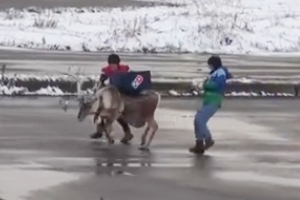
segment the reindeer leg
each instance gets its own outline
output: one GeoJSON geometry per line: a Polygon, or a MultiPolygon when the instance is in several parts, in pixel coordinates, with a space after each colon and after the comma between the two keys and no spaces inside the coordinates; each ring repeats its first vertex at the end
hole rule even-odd
{"type": "Polygon", "coordinates": [[[141,142],[141,146],[144,146],[146,142],[146,138],[150,129],[149,125],[147,125],[146,130],[145,128],[143,135],[142,133],[141,142]]]}
{"type": "Polygon", "coordinates": [[[93,118],[94,123],[96,123],[99,117],[102,110],[102,108],[103,107],[99,106],[94,114],[94,120],[93,118]]]}
{"type": "Polygon", "coordinates": [[[151,124],[152,128],[152,132],[148,141],[146,145],[148,149],[148,147],[149,147],[151,143],[158,128],[158,125],[155,119],[154,118],[151,124]]]}
{"type": "MultiPolygon", "coordinates": [[[[158,125],[155,119],[150,119],[152,120],[148,122],[148,126],[147,128],[152,130],[150,137],[147,143],[146,142],[146,146],[145,144],[146,138],[147,137],[143,135],[142,138],[142,142],[143,140],[144,139],[144,145],[143,143],[140,149],[140,150],[149,151],[149,147],[151,143],[158,128],[158,125]],[[144,137],[143,139],[143,137],[144,136],[144,137]]],[[[145,135],[147,135],[146,133],[145,135]]]]}
{"type": "Polygon", "coordinates": [[[101,111],[99,107],[96,112],[94,114],[93,122],[96,123],[99,117],[101,111]]]}
{"type": "Polygon", "coordinates": [[[145,145],[147,136],[150,129],[149,123],[148,122],[146,129],[145,128],[144,132],[141,137],[141,143],[139,149],[142,150],[148,150],[143,146],[145,145]]]}
{"type": "Polygon", "coordinates": [[[102,119],[103,129],[104,131],[109,144],[114,144],[114,140],[111,135],[112,129],[112,124],[111,120],[106,119],[102,119]]]}

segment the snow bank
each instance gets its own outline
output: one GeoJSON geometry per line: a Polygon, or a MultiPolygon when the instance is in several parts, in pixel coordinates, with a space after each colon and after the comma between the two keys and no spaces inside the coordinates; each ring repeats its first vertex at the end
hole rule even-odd
{"type": "Polygon", "coordinates": [[[42,88],[36,91],[30,91],[25,87],[19,87],[15,86],[11,87],[3,86],[0,85],[0,96],[3,95],[7,96],[24,95],[32,95],[51,96],[58,96],[73,95],[69,93],[64,93],[62,90],[57,87],[53,87],[49,86],[45,88],[42,88]]]}
{"type": "MultiPolygon", "coordinates": [[[[263,91],[259,93],[255,92],[230,92],[225,94],[225,96],[230,97],[291,97],[296,95],[289,93],[275,93],[263,92],[263,91]]],[[[181,93],[175,90],[171,90],[168,92],[170,96],[179,97],[183,97],[196,96],[202,94],[195,91],[188,93],[181,93]]]]}
{"type": "MultiPolygon", "coordinates": [[[[70,96],[77,95],[77,93],[70,93],[64,92],[59,88],[54,86],[50,86],[43,88],[41,88],[35,91],[30,91],[25,87],[19,87],[15,86],[11,87],[0,85],[0,96],[70,96]]],[[[256,92],[232,92],[225,94],[225,96],[242,97],[288,97],[295,96],[294,94],[290,93],[273,93],[263,92],[263,91],[258,93],[256,92]]],[[[188,97],[197,96],[201,94],[195,91],[189,92],[180,92],[172,89],[166,92],[162,93],[162,96],[183,97],[188,97]]],[[[92,94],[92,89],[88,89],[83,91],[84,94],[92,94]]]]}
{"type": "MultiPolygon", "coordinates": [[[[75,77],[67,75],[42,75],[20,74],[6,74],[0,81],[0,95],[10,96],[31,95],[54,96],[63,96],[76,95],[77,91],[76,86],[77,81],[80,80],[81,84],[81,88],[85,93],[90,94],[92,93],[92,88],[99,78],[98,76],[81,75],[75,77]]],[[[259,80],[243,77],[230,79],[228,82],[228,90],[225,96],[293,96],[298,95],[299,85],[300,83],[296,81],[284,80],[259,80]]],[[[163,95],[170,96],[196,96],[201,95],[197,90],[201,90],[202,82],[204,80],[198,79],[191,80],[189,79],[184,79],[180,80],[176,79],[153,79],[153,88],[163,95]]]]}
{"type": "MultiPolygon", "coordinates": [[[[6,74],[4,78],[7,81],[15,81],[17,80],[25,82],[33,81],[38,82],[76,82],[77,78],[84,82],[88,81],[92,81],[95,82],[99,80],[99,75],[79,75],[75,77],[68,75],[57,75],[59,74],[51,75],[52,74],[46,75],[21,74],[6,74]]],[[[300,80],[291,80],[287,78],[271,78],[265,77],[262,79],[257,79],[249,77],[238,77],[228,80],[228,83],[233,83],[251,84],[255,83],[268,84],[300,84],[300,80]]],[[[191,79],[190,77],[184,78],[168,78],[170,77],[153,78],[153,83],[191,83],[191,85],[196,86],[197,86],[201,85],[206,76],[205,76],[195,79],[191,79]]]]}
{"type": "Polygon", "coordinates": [[[295,0],[268,0],[264,1],[228,0],[172,1],[181,6],[166,6],[135,8],[131,7],[121,8],[67,8],[41,9],[33,8],[21,10],[11,9],[0,13],[0,45],[5,46],[29,48],[83,51],[116,51],[139,52],[203,52],[236,53],[283,52],[297,52],[300,48],[299,24],[300,16],[300,2],[295,0]]]}

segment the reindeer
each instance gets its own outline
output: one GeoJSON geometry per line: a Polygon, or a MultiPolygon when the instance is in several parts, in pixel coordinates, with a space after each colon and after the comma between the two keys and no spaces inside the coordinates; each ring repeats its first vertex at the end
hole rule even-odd
{"type": "Polygon", "coordinates": [[[146,123],[146,127],[143,134],[142,133],[140,150],[148,150],[151,143],[158,128],[157,120],[156,122],[155,117],[155,111],[160,101],[160,95],[156,92],[151,90],[144,92],[144,94],[138,97],[133,97],[125,95],[120,93],[116,87],[112,86],[105,86],[96,92],[96,97],[90,99],[82,103],[81,104],[78,115],[78,119],[81,121],[89,115],[93,115],[95,123],[100,117],[100,125],[110,143],[113,143],[113,140],[110,136],[111,128],[112,123],[117,119],[121,119],[128,124],[136,128],[142,128],[146,123]],[[150,130],[151,134],[147,142],[147,137],[150,130]]]}
{"type": "MultiPolygon", "coordinates": [[[[79,75],[80,75],[80,68],[78,68],[78,70],[75,74],[71,73],[70,74],[71,68],[69,68],[69,73],[64,73],[61,72],[59,73],[67,75],[71,77],[76,81],[76,85],[77,91],[78,93],[76,97],[72,97],[67,99],[69,100],[62,99],[61,98],[59,102],[65,112],[67,112],[68,106],[70,101],[74,100],[79,102],[79,106],[82,107],[85,103],[87,107],[88,106],[87,102],[92,100],[92,97],[88,95],[84,95],[83,91],[81,89],[82,84],[82,80],[79,75]]],[[[118,118],[117,121],[119,123],[123,130],[124,134],[124,136],[121,141],[122,143],[127,144],[133,137],[133,135],[129,126],[128,123],[121,118],[118,118]]],[[[98,121],[97,120],[96,127],[96,132],[89,136],[93,139],[101,138],[102,136],[102,132],[104,132],[103,127],[103,121],[102,123],[98,121]]],[[[94,93],[95,94],[97,90],[98,90],[104,87],[100,81],[95,84],[95,85],[93,89],[94,93]]]]}
{"type": "MultiPolygon", "coordinates": [[[[131,133],[129,126],[130,125],[136,128],[142,128],[146,123],[146,127],[143,134],[142,133],[140,150],[148,150],[151,143],[158,128],[158,124],[155,118],[155,112],[160,102],[161,97],[160,94],[152,90],[144,91],[143,94],[137,97],[132,97],[121,93],[113,86],[105,86],[98,82],[94,88],[94,96],[85,98],[80,92],[81,84],[78,79],[77,84],[77,89],[80,96],[78,96],[80,108],[77,116],[79,121],[83,121],[87,116],[92,115],[94,116],[94,121],[97,125],[97,134],[100,135],[100,131],[104,131],[110,144],[114,143],[114,139],[110,136],[113,121],[118,121],[125,133],[125,135],[121,142],[126,143],[131,140],[133,136],[131,133]],[[150,130],[151,132],[148,142],[147,137],[150,130]]],[[[65,111],[67,108],[67,102],[64,103],[65,111]]]]}
{"type": "Polygon", "coordinates": [[[117,120],[123,111],[124,109],[124,104],[121,96],[117,88],[113,86],[106,86],[96,91],[96,93],[86,102],[83,98],[80,102],[80,108],[77,117],[79,121],[83,121],[88,115],[94,115],[94,123],[100,124],[108,140],[109,144],[113,144],[114,140],[111,135],[112,127],[113,122],[117,120]]]}
{"type": "MultiPolygon", "coordinates": [[[[117,120],[117,121],[122,128],[124,133],[124,137],[121,140],[122,143],[124,144],[128,144],[133,137],[133,133],[132,135],[131,130],[129,126],[129,125],[123,118],[119,117],[117,120]]],[[[93,139],[101,138],[104,126],[103,128],[103,122],[100,121],[100,123],[95,123],[97,124],[96,127],[97,131],[93,134],[90,137],[93,139]]],[[[93,92],[96,93],[96,91],[101,89],[101,88],[105,87],[104,82],[99,79],[99,80],[95,85],[93,89],[93,92]]],[[[97,117],[97,113],[95,113],[94,120],[95,121],[97,117]]]]}

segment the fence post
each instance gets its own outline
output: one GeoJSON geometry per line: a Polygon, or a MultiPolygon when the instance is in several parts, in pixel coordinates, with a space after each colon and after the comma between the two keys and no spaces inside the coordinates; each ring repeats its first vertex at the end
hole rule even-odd
{"type": "Polygon", "coordinates": [[[298,87],[297,85],[294,85],[294,96],[297,97],[298,97],[299,94],[298,87]]]}
{"type": "Polygon", "coordinates": [[[1,85],[5,85],[4,84],[5,79],[4,81],[5,77],[6,66],[4,63],[2,66],[1,73],[2,77],[1,78],[1,85]]]}

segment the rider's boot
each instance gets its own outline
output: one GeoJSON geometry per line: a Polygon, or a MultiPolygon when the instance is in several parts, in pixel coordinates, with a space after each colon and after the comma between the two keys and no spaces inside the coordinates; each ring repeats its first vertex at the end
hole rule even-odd
{"type": "Polygon", "coordinates": [[[117,119],[117,121],[121,126],[123,130],[125,135],[124,136],[121,141],[121,143],[126,144],[127,144],[132,140],[133,136],[133,133],[132,135],[131,130],[128,123],[121,117],[117,119]]]}
{"type": "Polygon", "coordinates": [[[102,138],[103,134],[103,127],[101,123],[99,124],[97,124],[96,127],[96,132],[94,134],[90,135],[90,138],[93,139],[98,139],[102,138]]]}
{"type": "Polygon", "coordinates": [[[126,144],[127,144],[132,140],[134,136],[133,135],[130,131],[126,131],[128,132],[125,132],[125,136],[121,139],[121,143],[126,144]]]}
{"type": "Polygon", "coordinates": [[[215,141],[211,138],[209,138],[205,140],[205,147],[204,145],[205,150],[207,150],[212,147],[215,143],[215,141]]]}
{"type": "Polygon", "coordinates": [[[204,144],[202,140],[196,140],[196,142],[195,146],[190,148],[189,151],[192,153],[199,154],[203,154],[205,151],[204,144]]]}
{"type": "Polygon", "coordinates": [[[103,134],[98,132],[93,133],[95,134],[90,135],[90,138],[95,139],[97,139],[102,138],[103,134]]]}

